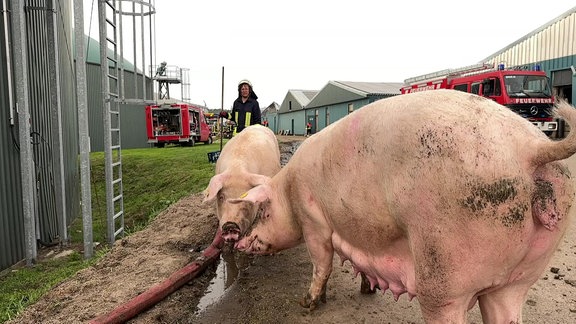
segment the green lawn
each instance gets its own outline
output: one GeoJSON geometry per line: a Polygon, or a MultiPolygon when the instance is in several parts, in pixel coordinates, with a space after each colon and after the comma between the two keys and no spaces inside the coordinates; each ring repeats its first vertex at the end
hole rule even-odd
{"type": "MultiPolygon", "coordinates": [[[[133,233],[143,228],[168,206],[185,196],[203,190],[214,173],[214,164],[209,163],[207,153],[220,150],[220,143],[215,143],[210,145],[199,144],[193,147],[168,146],[163,148],[129,149],[122,151],[122,161],[125,225],[127,234],[133,233]]],[[[75,253],[66,258],[39,263],[31,267],[14,269],[0,278],[0,324],[13,318],[27,306],[33,303],[55,285],[82,269],[90,266],[108,251],[106,244],[102,244],[102,248],[97,251],[92,259],[84,260],[82,255],[75,253]]],[[[104,152],[91,153],[91,176],[93,235],[94,242],[106,243],[106,209],[104,169],[104,152]]],[[[80,214],[71,225],[69,232],[71,243],[81,243],[83,239],[82,226],[82,218],[80,214]]]]}

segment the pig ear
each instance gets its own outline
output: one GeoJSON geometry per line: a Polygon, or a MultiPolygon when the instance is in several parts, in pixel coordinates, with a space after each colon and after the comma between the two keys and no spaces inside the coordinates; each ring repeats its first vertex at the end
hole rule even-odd
{"type": "Polygon", "coordinates": [[[249,178],[249,183],[251,187],[255,187],[265,183],[272,178],[269,177],[264,175],[255,174],[251,174],[249,178]]]}
{"type": "Polygon", "coordinates": [[[223,185],[223,183],[226,178],[227,177],[223,174],[218,174],[214,176],[213,176],[210,181],[208,186],[203,192],[204,195],[203,204],[210,203],[212,203],[216,197],[216,196],[221,189],[223,185]]]}
{"type": "Polygon", "coordinates": [[[247,192],[243,194],[237,199],[229,199],[228,202],[234,204],[244,202],[250,202],[254,204],[258,204],[263,202],[269,199],[269,195],[268,190],[269,186],[266,184],[262,184],[264,185],[259,185],[251,189],[247,192]]]}

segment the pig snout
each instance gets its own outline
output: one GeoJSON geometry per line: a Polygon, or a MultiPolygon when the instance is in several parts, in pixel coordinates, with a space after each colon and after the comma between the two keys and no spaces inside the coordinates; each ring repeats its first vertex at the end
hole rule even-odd
{"type": "Polygon", "coordinates": [[[235,242],[239,240],[241,233],[239,226],[236,223],[232,222],[226,222],[226,223],[222,225],[222,234],[221,234],[225,242],[235,242]]]}

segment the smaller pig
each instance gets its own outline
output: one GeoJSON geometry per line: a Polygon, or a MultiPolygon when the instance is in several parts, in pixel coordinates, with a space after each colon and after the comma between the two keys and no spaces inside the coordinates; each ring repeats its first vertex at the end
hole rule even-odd
{"type": "Polygon", "coordinates": [[[280,169],[280,153],[278,143],[274,133],[268,128],[257,124],[248,127],[228,141],[222,150],[216,165],[215,174],[211,179],[209,185],[204,191],[204,203],[211,203],[217,200],[217,216],[219,220],[219,225],[222,230],[222,236],[225,241],[234,241],[238,239],[240,232],[246,229],[252,223],[253,217],[248,211],[243,204],[228,204],[227,199],[238,198],[242,194],[258,184],[262,183],[277,173],[280,169]]]}

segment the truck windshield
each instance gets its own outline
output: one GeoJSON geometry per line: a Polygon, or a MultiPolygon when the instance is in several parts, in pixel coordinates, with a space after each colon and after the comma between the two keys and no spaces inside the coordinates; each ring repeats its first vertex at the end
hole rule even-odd
{"type": "Polygon", "coordinates": [[[538,75],[506,75],[504,79],[506,90],[510,98],[511,97],[521,97],[540,98],[544,97],[547,98],[551,97],[551,91],[548,85],[548,79],[546,76],[538,75]]]}

